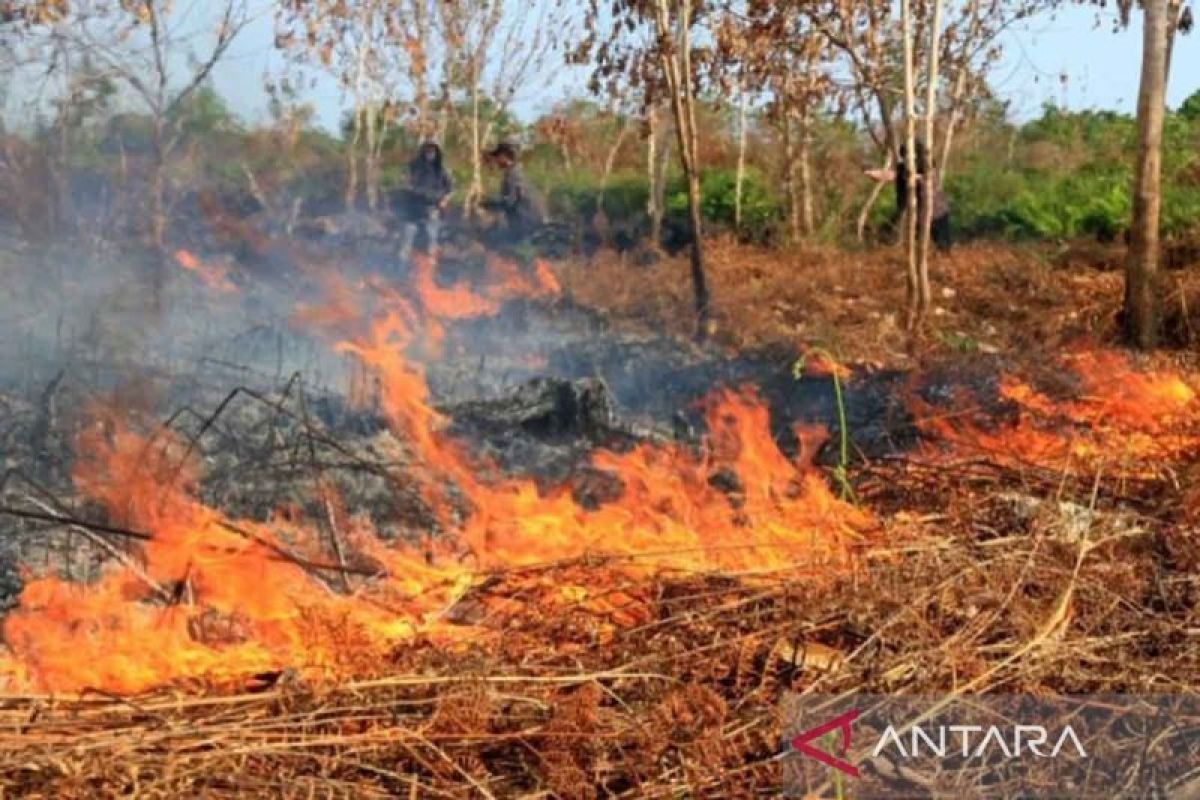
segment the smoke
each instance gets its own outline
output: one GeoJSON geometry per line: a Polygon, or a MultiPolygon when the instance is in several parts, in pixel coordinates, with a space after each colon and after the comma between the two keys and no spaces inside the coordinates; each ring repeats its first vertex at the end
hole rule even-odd
{"type": "Polygon", "coordinates": [[[196,400],[209,393],[223,393],[236,384],[267,390],[299,371],[311,385],[341,392],[354,368],[351,364],[312,336],[289,325],[289,316],[306,295],[301,283],[285,280],[265,282],[248,275],[231,260],[213,260],[225,270],[231,291],[217,292],[198,273],[182,268],[174,258],[159,266],[148,256],[72,245],[51,246],[42,252],[0,243],[0,260],[7,289],[0,298],[0,391],[32,399],[60,374],[64,390],[106,392],[135,383],[152,388],[165,401],[196,400]],[[160,291],[155,289],[154,269],[167,271],[160,291]]]}

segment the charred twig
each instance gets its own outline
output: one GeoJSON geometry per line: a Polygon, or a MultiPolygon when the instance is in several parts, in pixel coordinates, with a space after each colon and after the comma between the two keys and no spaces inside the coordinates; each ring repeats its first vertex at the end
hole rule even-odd
{"type": "Polygon", "coordinates": [[[346,559],[335,510],[324,475],[317,462],[316,453],[312,435],[313,429],[308,410],[305,393],[302,388],[299,393],[299,403],[306,437],[308,461],[319,498],[323,508],[328,537],[335,557],[341,568],[341,589],[348,593],[351,587],[346,569],[346,559]]]}
{"type": "Polygon", "coordinates": [[[386,576],[386,571],[359,568],[344,564],[329,564],[312,561],[296,554],[245,529],[226,521],[222,520],[217,522],[219,526],[266,549],[280,559],[305,569],[319,579],[325,581],[320,572],[334,571],[343,572],[369,578],[376,578],[386,576]]]}
{"type": "MultiPolygon", "coordinates": [[[[163,602],[171,603],[172,593],[152,577],[135,562],[133,558],[117,549],[109,542],[84,525],[77,524],[72,521],[61,522],[70,529],[78,532],[88,540],[106,552],[147,585],[163,602]]],[[[59,516],[51,505],[34,498],[28,498],[29,502],[40,508],[49,516],[59,516]]],[[[136,532],[120,531],[120,535],[138,538],[136,532]]],[[[153,538],[150,534],[140,534],[148,539],[153,538]]],[[[116,533],[116,529],[104,533],[116,533]]]]}
{"type": "Polygon", "coordinates": [[[45,522],[85,529],[94,533],[119,536],[124,538],[142,541],[149,541],[154,538],[151,534],[120,527],[97,523],[55,513],[33,511],[4,506],[0,510],[0,515],[40,522],[45,522]]]}

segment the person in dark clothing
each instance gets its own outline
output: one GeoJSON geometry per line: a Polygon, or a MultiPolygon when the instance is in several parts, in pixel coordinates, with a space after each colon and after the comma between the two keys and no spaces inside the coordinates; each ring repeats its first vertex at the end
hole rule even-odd
{"type": "Polygon", "coordinates": [[[504,224],[498,238],[500,246],[513,246],[522,244],[544,224],[546,219],[544,206],[540,196],[529,185],[522,174],[518,160],[516,146],[504,141],[487,153],[489,162],[503,172],[499,195],[481,203],[485,209],[503,214],[504,224]]]}
{"type": "Polygon", "coordinates": [[[443,163],[442,151],[435,142],[425,142],[414,159],[408,164],[408,185],[402,193],[402,207],[398,210],[403,220],[402,241],[400,255],[402,259],[407,260],[419,235],[423,232],[427,251],[434,252],[437,246],[441,214],[448,204],[453,188],[452,180],[443,163]]]}
{"type": "MultiPolygon", "coordinates": [[[[944,252],[952,248],[952,233],[949,203],[937,180],[936,172],[930,177],[928,150],[923,140],[917,140],[914,145],[917,168],[917,214],[920,221],[929,188],[932,184],[933,205],[931,227],[931,237],[936,247],[944,252]]],[[[897,231],[907,209],[908,191],[908,165],[902,148],[894,171],[877,171],[868,174],[877,179],[892,179],[894,183],[896,206],[887,228],[891,231],[897,231]]]]}

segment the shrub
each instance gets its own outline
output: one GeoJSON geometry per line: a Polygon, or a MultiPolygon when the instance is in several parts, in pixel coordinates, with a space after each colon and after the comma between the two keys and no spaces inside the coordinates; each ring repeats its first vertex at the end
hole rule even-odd
{"type": "MultiPolygon", "coordinates": [[[[741,238],[758,243],[767,243],[774,238],[784,214],[782,204],[772,195],[767,182],[757,169],[748,169],[743,182],[741,238]]],[[[736,172],[728,169],[704,170],[701,175],[702,215],[706,223],[720,230],[733,231],[735,227],[736,172]]],[[[666,202],[667,214],[675,224],[684,224],[688,213],[687,186],[681,175],[669,182],[666,202]]]]}

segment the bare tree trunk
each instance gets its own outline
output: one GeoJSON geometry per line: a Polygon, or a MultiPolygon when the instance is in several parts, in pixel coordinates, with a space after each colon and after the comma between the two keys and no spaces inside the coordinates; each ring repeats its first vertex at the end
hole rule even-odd
{"type": "Polygon", "coordinates": [[[687,172],[689,196],[689,211],[692,235],[691,268],[697,318],[696,337],[702,340],[709,334],[710,297],[706,279],[704,248],[698,136],[695,113],[695,100],[693,91],[690,35],[692,14],[691,0],[682,0],[680,12],[681,29],[682,93],[680,110],[686,117],[688,164],[687,172]]]}
{"type": "Polygon", "coordinates": [[[483,193],[482,140],[480,126],[480,94],[478,60],[478,54],[473,54],[471,65],[471,84],[470,88],[471,106],[471,130],[470,134],[472,177],[464,202],[464,208],[469,216],[474,216],[483,193]]]}
{"type": "Polygon", "coordinates": [[[798,175],[798,156],[792,128],[792,112],[790,108],[784,108],[782,115],[781,135],[783,140],[784,158],[784,178],[786,194],[788,199],[788,226],[790,239],[793,244],[799,243],[803,237],[801,222],[801,194],[798,175]]]}
{"type": "Polygon", "coordinates": [[[661,241],[662,229],[662,224],[665,217],[666,203],[666,190],[669,166],[672,158],[672,140],[669,135],[662,138],[657,155],[657,161],[654,166],[656,176],[655,181],[655,192],[656,214],[654,222],[657,237],[655,241],[657,247],[661,241]]]}
{"type": "Polygon", "coordinates": [[[419,49],[417,59],[411,71],[415,90],[414,102],[417,112],[417,138],[422,141],[432,136],[428,82],[429,62],[427,49],[432,41],[430,33],[430,17],[426,0],[413,0],[412,11],[419,49]]]}
{"type": "Polygon", "coordinates": [[[243,174],[246,178],[248,190],[251,196],[263,209],[266,213],[268,217],[274,220],[278,219],[277,212],[273,203],[263,190],[255,174],[246,161],[241,161],[240,166],[243,174]]]}
{"type": "Polygon", "coordinates": [[[944,182],[948,169],[948,165],[955,133],[962,116],[960,104],[966,85],[967,68],[963,67],[958,72],[950,100],[951,110],[950,118],[947,122],[942,146],[941,157],[938,162],[940,180],[944,182]]]}
{"type": "Polygon", "coordinates": [[[940,74],[940,35],[942,12],[942,0],[932,0],[932,19],[930,24],[924,128],[924,133],[929,162],[926,166],[926,173],[923,177],[924,189],[924,202],[921,209],[918,273],[918,318],[923,318],[932,301],[929,273],[929,255],[931,242],[932,224],[937,194],[940,189],[938,165],[933,162],[935,122],[937,114],[938,93],[940,74]]]}
{"type": "Polygon", "coordinates": [[[603,206],[608,184],[621,148],[631,128],[626,120],[621,126],[613,143],[607,152],[603,171],[601,177],[598,195],[598,211],[603,212],[603,206]]]}
{"type": "Polygon", "coordinates": [[[1159,228],[1161,204],[1161,155],[1169,45],[1170,21],[1168,0],[1145,0],[1143,52],[1138,107],[1138,144],[1133,191],[1133,211],[1130,246],[1127,258],[1124,307],[1126,333],[1132,344],[1141,349],[1150,349],[1156,345],[1158,317],[1159,228]]]}
{"type": "MultiPolygon", "coordinates": [[[[870,217],[871,212],[887,184],[883,182],[876,182],[860,210],[856,224],[856,234],[858,241],[863,242],[865,238],[866,227],[870,217]]],[[[891,152],[887,152],[882,169],[887,170],[893,166],[893,158],[891,152]]]]}
{"type": "Polygon", "coordinates": [[[166,186],[165,173],[166,163],[164,121],[157,112],[154,119],[153,144],[153,159],[151,181],[151,244],[161,252],[165,249],[166,214],[165,203],[166,186]]]}
{"type": "Polygon", "coordinates": [[[903,71],[905,139],[905,161],[907,168],[907,181],[904,246],[906,259],[906,327],[911,330],[917,324],[919,313],[919,278],[917,258],[917,170],[915,140],[915,77],[911,0],[901,0],[901,8],[903,35],[903,71]]]}
{"type": "Polygon", "coordinates": [[[702,199],[698,160],[698,150],[692,82],[690,33],[692,13],[691,0],[656,0],[655,9],[660,41],[659,56],[670,94],[682,167],[687,181],[691,240],[690,260],[696,316],[696,338],[702,339],[708,336],[710,301],[705,272],[702,214],[702,199]],[[677,46],[667,47],[671,37],[671,5],[677,8],[677,46]]]}
{"type": "Polygon", "coordinates": [[[365,174],[365,185],[368,209],[373,212],[377,209],[379,192],[379,142],[381,138],[381,132],[378,127],[380,119],[379,109],[373,102],[364,109],[366,136],[365,174]]]}
{"type": "Polygon", "coordinates": [[[742,226],[742,210],[743,191],[746,168],[747,131],[746,118],[747,107],[745,84],[739,76],[738,93],[738,107],[737,120],[738,136],[737,143],[738,151],[735,178],[734,219],[735,233],[740,235],[742,226]]]}
{"type": "Polygon", "coordinates": [[[649,233],[652,244],[656,249],[659,245],[661,234],[661,213],[658,202],[657,187],[657,171],[656,166],[658,151],[658,111],[654,103],[649,103],[647,110],[647,127],[648,131],[646,149],[646,168],[648,188],[646,211],[650,227],[649,233]]]}
{"type": "Polygon", "coordinates": [[[815,231],[815,216],[810,163],[811,143],[811,114],[807,104],[801,109],[800,120],[800,135],[798,153],[799,178],[801,209],[801,219],[804,237],[812,237],[815,231]]]}
{"type": "Polygon", "coordinates": [[[347,182],[344,199],[346,211],[353,211],[356,207],[358,191],[358,152],[362,128],[362,110],[356,101],[353,119],[353,131],[351,139],[347,147],[347,182]]]}
{"type": "Polygon", "coordinates": [[[606,156],[597,196],[596,209],[591,221],[593,230],[602,243],[611,244],[611,233],[609,220],[605,207],[605,200],[608,184],[620,149],[630,129],[628,121],[622,121],[621,126],[606,156]]]}
{"type": "Polygon", "coordinates": [[[648,109],[647,173],[648,183],[647,213],[650,226],[649,236],[653,247],[657,250],[661,246],[665,193],[665,175],[670,146],[669,140],[662,136],[660,111],[658,105],[651,103],[648,109]]]}

